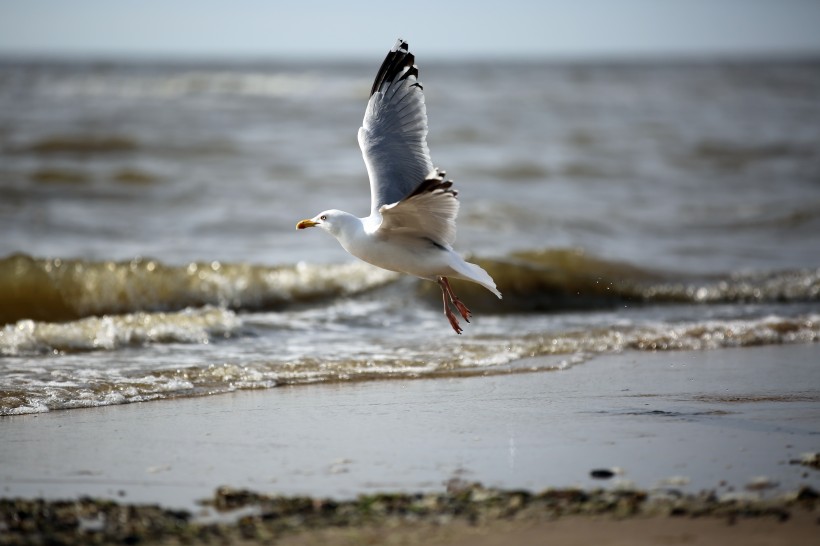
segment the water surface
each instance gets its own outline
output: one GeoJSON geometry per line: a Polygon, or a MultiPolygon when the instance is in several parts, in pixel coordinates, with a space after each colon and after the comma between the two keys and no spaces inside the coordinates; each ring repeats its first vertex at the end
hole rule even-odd
{"type": "Polygon", "coordinates": [[[468,63],[419,64],[427,100],[433,161],[454,179],[462,202],[457,249],[485,266],[506,296],[501,303],[479,287],[456,285],[457,291],[477,315],[461,337],[454,335],[441,314],[437,287],[354,262],[327,233],[294,231],[294,222],[331,207],[365,216],[369,207],[368,185],[356,138],[375,65],[358,63],[197,63],[181,64],[3,61],[0,65],[0,323],[0,415],[313,382],[507,372],[532,366],[526,357],[542,354],[542,369],[564,369],[614,351],[689,350],[816,342],[820,331],[820,77],[817,62],[632,64],[468,63]]]}

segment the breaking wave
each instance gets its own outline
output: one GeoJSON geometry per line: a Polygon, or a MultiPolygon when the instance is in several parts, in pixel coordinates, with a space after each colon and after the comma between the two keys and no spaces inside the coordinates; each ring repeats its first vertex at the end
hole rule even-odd
{"type": "MultiPolygon", "coordinates": [[[[279,310],[298,302],[318,302],[363,293],[394,282],[399,276],[359,262],[333,265],[304,264],[270,267],[260,265],[198,262],[180,266],[166,265],[158,261],[140,258],[125,262],[49,259],[37,259],[20,253],[0,260],[0,294],[4,294],[5,303],[0,309],[0,325],[27,319],[42,321],[67,321],[89,316],[140,312],[171,311],[211,305],[238,310],[279,310]]],[[[756,273],[739,273],[710,277],[691,277],[651,271],[627,264],[597,259],[573,248],[517,253],[503,259],[474,259],[493,276],[505,299],[500,302],[478,285],[459,283],[458,290],[476,309],[500,312],[555,311],[571,309],[606,309],[624,304],[675,303],[714,304],[718,303],[813,302],[820,300],[820,268],[756,273]]],[[[418,282],[418,291],[432,295],[438,290],[433,283],[418,282]]]]}
{"type": "MultiPolygon", "coordinates": [[[[500,307],[505,311],[552,311],[572,309],[601,309],[615,307],[623,304],[686,303],[701,304],[778,302],[783,303],[812,302],[820,300],[820,268],[762,272],[738,273],[709,276],[692,276],[652,270],[628,264],[593,257],[578,249],[549,249],[515,253],[504,259],[472,259],[489,272],[504,295],[504,302],[500,307]]],[[[481,288],[469,283],[459,283],[458,292],[476,302],[476,308],[498,309],[499,305],[481,288]]]]}
{"type": "Polygon", "coordinates": [[[390,282],[396,278],[395,274],[360,263],[336,265],[319,265],[299,264],[291,266],[271,267],[245,264],[193,263],[183,266],[169,266],[152,259],[136,259],[126,262],[97,262],[82,260],[38,259],[19,254],[0,260],[0,292],[6,300],[0,310],[0,323],[6,324],[25,319],[44,321],[67,321],[93,315],[132,313],[139,311],[171,311],[208,305],[247,310],[280,309],[291,303],[331,298],[359,293],[390,282]]]}

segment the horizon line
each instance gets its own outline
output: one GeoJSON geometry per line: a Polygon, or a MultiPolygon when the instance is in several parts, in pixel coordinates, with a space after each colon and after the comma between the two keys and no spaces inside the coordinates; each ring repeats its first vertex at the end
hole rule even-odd
{"type": "MultiPolygon", "coordinates": [[[[763,62],[820,60],[820,49],[757,50],[673,51],[573,52],[543,52],[459,53],[427,53],[419,63],[430,62],[439,63],[466,62],[479,64],[483,62],[546,62],[565,63],[626,62],[670,62],[674,63],[699,62],[763,62]]],[[[185,62],[198,63],[219,62],[255,63],[276,62],[285,64],[295,62],[372,62],[372,55],[363,53],[343,53],[331,54],[305,51],[289,53],[275,52],[150,52],[122,51],[113,53],[96,51],[77,51],[61,52],[50,50],[0,50],[0,62],[79,62],[146,63],[169,64],[185,62]]]]}

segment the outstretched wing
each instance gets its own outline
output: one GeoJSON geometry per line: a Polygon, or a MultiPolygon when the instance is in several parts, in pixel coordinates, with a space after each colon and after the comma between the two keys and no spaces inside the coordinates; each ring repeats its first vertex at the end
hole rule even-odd
{"type": "Polygon", "coordinates": [[[452,181],[444,180],[445,172],[436,169],[407,197],[396,203],[380,206],[379,211],[382,217],[382,221],[376,233],[387,235],[404,235],[427,239],[440,247],[451,248],[456,238],[456,219],[459,208],[456,190],[452,189],[452,181]]]}
{"type": "Polygon", "coordinates": [[[361,128],[358,133],[358,139],[370,180],[371,194],[371,214],[375,215],[380,207],[398,202],[414,191],[418,185],[433,169],[426,138],[428,132],[426,111],[422,86],[418,81],[418,70],[414,63],[414,56],[408,50],[408,44],[400,38],[386,57],[375,78],[361,128]]]}

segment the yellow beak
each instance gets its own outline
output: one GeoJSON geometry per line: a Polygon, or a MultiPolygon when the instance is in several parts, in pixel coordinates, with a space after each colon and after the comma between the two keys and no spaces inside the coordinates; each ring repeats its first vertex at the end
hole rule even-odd
{"type": "Polygon", "coordinates": [[[318,223],[310,219],[300,220],[296,225],[296,229],[299,230],[311,227],[318,225],[318,223]]]}

